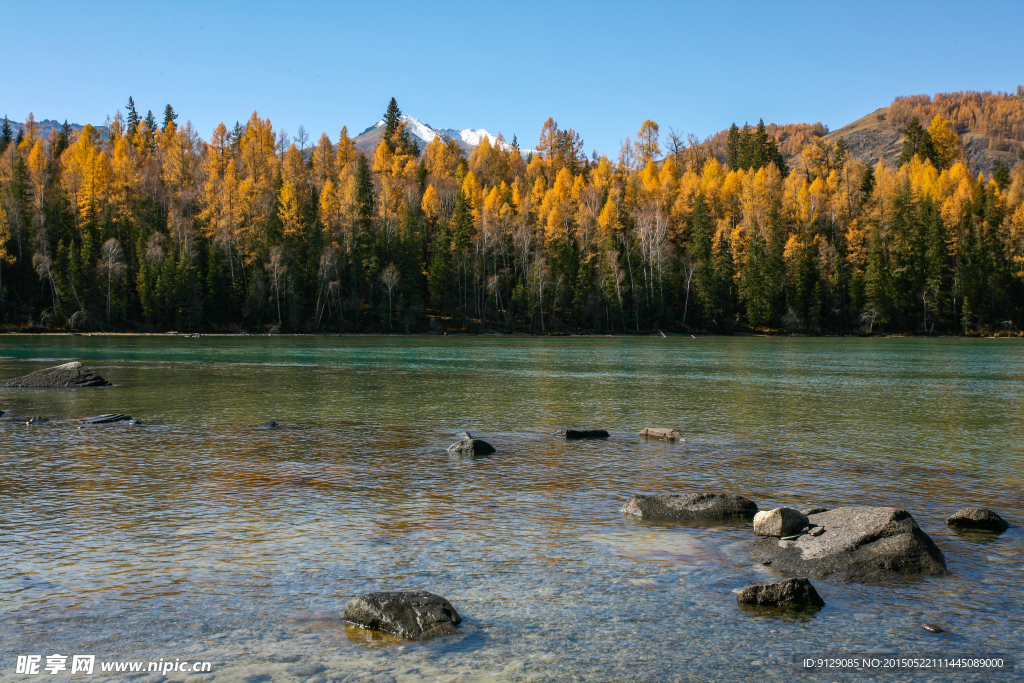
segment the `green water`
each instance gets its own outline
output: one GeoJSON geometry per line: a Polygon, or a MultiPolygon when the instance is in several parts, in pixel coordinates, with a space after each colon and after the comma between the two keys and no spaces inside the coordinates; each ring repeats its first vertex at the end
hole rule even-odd
{"type": "MultiPolygon", "coordinates": [[[[0,406],[9,416],[46,416],[51,423],[33,428],[14,418],[0,423],[0,680],[13,679],[17,654],[92,653],[100,660],[189,657],[214,661],[214,680],[626,680],[791,679],[802,675],[792,662],[796,656],[967,651],[1016,653],[1024,620],[1024,536],[1016,526],[997,539],[954,533],[942,520],[962,505],[991,506],[1013,523],[1024,521],[1024,361],[1019,340],[400,337],[44,337],[0,336],[0,377],[15,376],[70,360],[81,360],[117,386],[90,390],[0,390],[0,406]],[[951,575],[884,586],[814,581],[828,605],[816,615],[797,619],[741,612],[734,590],[775,576],[749,558],[750,527],[693,528],[632,523],[616,512],[629,493],[707,491],[742,493],[763,507],[886,503],[907,508],[945,552],[951,575]],[[447,596],[465,618],[462,635],[416,644],[370,643],[342,624],[346,599],[362,591],[423,588],[447,596]],[[463,428],[490,441],[498,452],[487,459],[454,460],[443,450],[463,428]],[[77,429],[74,418],[108,412],[128,413],[147,425],[77,429]],[[564,443],[550,435],[562,426],[603,427],[612,432],[608,441],[564,443]],[[687,435],[685,446],[640,442],[635,434],[644,426],[673,426],[687,435]],[[274,432],[255,428],[269,418],[283,425],[274,432]],[[922,622],[941,624],[946,633],[927,633],[922,622]]],[[[950,680],[937,673],[902,674],[893,679],[950,680]]],[[[863,674],[839,672],[830,680],[864,680],[863,674]]]]}

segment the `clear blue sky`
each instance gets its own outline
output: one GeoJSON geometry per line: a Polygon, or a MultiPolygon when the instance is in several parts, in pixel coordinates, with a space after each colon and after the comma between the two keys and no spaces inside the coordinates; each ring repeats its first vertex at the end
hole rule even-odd
{"type": "Polygon", "coordinates": [[[30,110],[39,118],[101,123],[133,96],[140,109],[160,114],[168,101],[207,138],[217,122],[244,121],[254,109],[293,135],[302,123],[314,139],[324,130],[335,140],[343,123],[356,133],[379,119],[392,95],[404,111],[436,127],[482,127],[533,147],[547,116],[581,133],[586,149],[612,153],[649,118],[668,128],[705,136],[736,122],[822,122],[834,129],[889,103],[895,95],[969,89],[1011,90],[1024,81],[1024,2],[856,2],[561,2],[549,0],[508,3],[468,2],[250,3],[174,2],[5,3],[0,112],[20,121],[30,110]]]}

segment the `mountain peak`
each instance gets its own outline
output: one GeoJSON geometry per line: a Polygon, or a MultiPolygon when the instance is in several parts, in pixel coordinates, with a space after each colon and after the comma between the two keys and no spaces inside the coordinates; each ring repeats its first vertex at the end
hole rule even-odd
{"type": "MultiPolygon", "coordinates": [[[[498,138],[485,129],[479,128],[456,129],[450,128],[435,128],[407,114],[402,114],[400,120],[405,123],[410,134],[419,144],[421,149],[438,137],[452,139],[463,151],[467,155],[486,138],[492,146],[499,144],[498,138]]],[[[375,145],[385,125],[383,118],[366,129],[354,139],[358,147],[363,148],[368,151],[375,145]]],[[[501,142],[505,147],[509,147],[508,142],[501,142]]],[[[531,150],[523,150],[524,154],[531,150]]]]}

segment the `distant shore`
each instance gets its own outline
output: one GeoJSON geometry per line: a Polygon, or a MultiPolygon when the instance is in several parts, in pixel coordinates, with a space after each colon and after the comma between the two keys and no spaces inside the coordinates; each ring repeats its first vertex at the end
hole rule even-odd
{"type": "Polygon", "coordinates": [[[1024,332],[981,332],[957,335],[949,334],[874,333],[868,334],[812,334],[788,332],[754,332],[744,331],[731,334],[685,333],[671,332],[607,333],[553,333],[539,334],[520,332],[500,332],[496,331],[478,332],[459,331],[439,332],[327,332],[307,333],[205,332],[126,332],[104,331],[82,332],[32,331],[0,331],[0,337],[11,336],[152,337],[172,337],[189,338],[212,337],[259,337],[264,338],[287,337],[493,337],[520,338],[731,338],[757,337],[764,338],[891,338],[924,339],[1024,339],[1024,332]]]}

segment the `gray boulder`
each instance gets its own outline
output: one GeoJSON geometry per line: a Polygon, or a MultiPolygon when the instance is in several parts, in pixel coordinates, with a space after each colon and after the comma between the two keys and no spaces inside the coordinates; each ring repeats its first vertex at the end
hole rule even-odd
{"type": "Polygon", "coordinates": [[[350,600],[345,609],[345,620],[364,628],[386,632],[401,638],[421,639],[439,635],[451,635],[459,633],[456,627],[461,623],[461,618],[449,601],[442,597],[425,591],[404,591],[400,592],[378,592],[361,595],[350,600]]]}
{"type": "Polygon", "coordinates": [[[50,421],[47,418],[36,416],[30,418],[25,424],[30,426],[46,424],[50,421]]]}
{"type": "Polygon", "coordinates": [[[277,429],[279,425],[273,420],[261,422],[258,429],[271,430],[277,429]]]}
{"type": "Polygon", "coordinates": [[[471,437],[467,432],[464,437],[447,448],[447,452],[453,455],[468,456],[480,456],[493,454],[496,449],[484,440],[471,437]]]}
{"type": "Polygon", "coordinates": [[[0,387],[7,388],[72,388],[110,386],[111,383],[76,361],[34,372],[24,376],[7,380],[0,382],[0,387]]]}
{"type": "Polygon", "coordinates": [[[668,494],[646,495],[631,495],[620,511],[624,515],[645,520],[681,521],[688,522],[711,522],[737,520],[751,520],[758,511],[757,505],[744,497],[730,494],[703,493],[682,495],[668,494]]]}
{"type": "Polygon", "coordinates": [[[771,510],[758,512],[753,519],[753,525],[754,533],[759,536],[782,537],[791,536],[797,534],[808,526],[808,517],[799,511],[788,507],[781,507],[771,510]]]}
{"type": "Polygon", "coordinates": [[[747,605],[764,607],[811,608],[823,607],[825,603],[807,578],[791,578],[779,583],[764,585],[755,585],[744,588],[737,596],[737,602],[741,605],[747,605]]]}
{"type": "Polygon", "coordinates": [[[946,573],[945,559],[941,551],[907,511],[890,507],[849,506],[807,516],[810,524],[823,530],[817,534],[804,534],[793,540],[762,538],[754,543],[755,559],[778,570],[820,577],[834,575],[840,579],[856,581],[876,581],[908,574],[940,575],[946,573]]]}
{"type": "Polygon", "coordinates": [[[560,429],[555,435],[563,437],[567,440],[592,439],[605,439],[609,437],[609,433],[605,430],[601,429],[560,429]]]}
{"type": "Polygon", "coordinates": [[[977,530],[999,532],[1005,531],[1010,525],[999,515],[988,508],[967,507],[959,510],[946,520],[947,525],[960,529],[977,530]]]}
{"type": "Polygon", "coordinates": [[[648,427],[643,429],[640,433],[641,438],[649,440],[657,440],[673,442],[684,442],[686,441],[682,434],[677,430],[669,428],[652,428],[648,427]]]}

